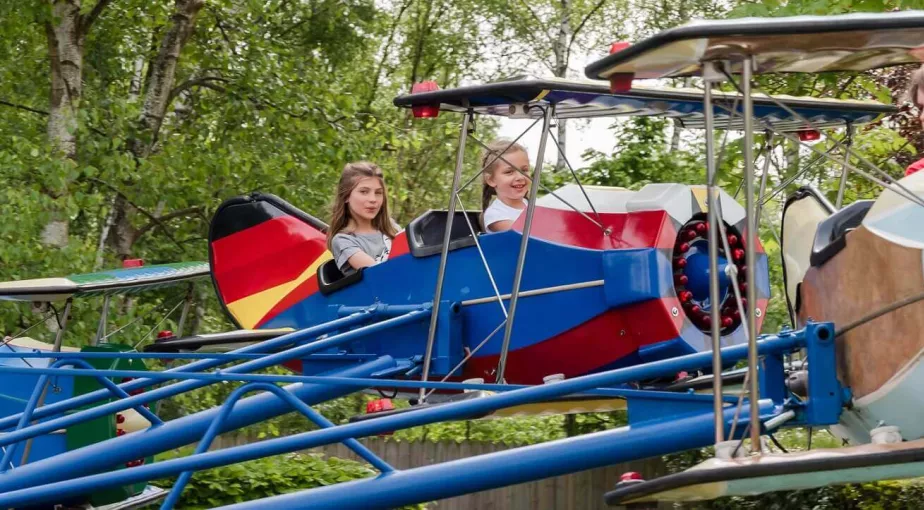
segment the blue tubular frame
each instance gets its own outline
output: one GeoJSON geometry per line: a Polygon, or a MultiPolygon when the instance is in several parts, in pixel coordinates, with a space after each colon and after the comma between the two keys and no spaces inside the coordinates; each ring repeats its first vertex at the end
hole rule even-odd
{"type": "MultiPolygon", "coordinates": [[[[351,327],[372,320],[377,314],[375,306],[362,312],[316,326],[308,328],[236,350],[228,354],[243,354],[252,353],[284,347],[306,339],[311,339],[335,330],[351,327]]],[[[109,397],[109,392],[105,390],[99,390],[79,396],[43,406],[35,411],[34,418],[39,419],[98,402],[109,397]]],[[[166,370],[165,373],[183,373],[209,369],[222,365],[224,361],[217,359],[209,359],[166,370]]],[[[159,381],[145,378],[118,385],[127,392],[153,385],[159,381]]],[[[15,425],[21,417],[21,413],[0,419],[0,430],[6,430],[15,425]]]]}
{"type": "MultiPolygon", "coordinates": [[[[90,372],[87,376],[93,377],[103,385],[111,394],[122,399],[130,398],[130,395],[103,375],[98,373],[88,362],[81,360],[65,360],[54,361],[48,368],[53,370],[61,367],[78,365],[86,368],[90,372]]],[[[48,380],[51,374],[43,373],[38,379],[34,390],[26,404],[15,430],[22,430],[32,418],[39,399],[44,391],[48,380]]],[[[0,461],[0,473],[6,472],[11,465],[12,460],[19,445],[18,441],[5,448],[3,457],[0,461]]],[[[164,424],[162,420],[142,405],[132,408],[154,425],[164,424]]],[[[143,375],[145,372],[137,371],[143,375]]]]}
{"type": "MultiPolygon", "coordinates": [[[[195,442],[201,438],[218,413],[218,407],[176,419],[146,430],[109,439],[16,468],[0,477],[0,495],[10,491],[76,477],[89,473],[98,473],[101,478],[110,480],[114,476],[143,472],[145,466],[111,472],[103,472],[116,465],[195,442]]],[[[247,397],[238,402],[226,420],[221,432],[239,428],[286,413],[292,409],[272,394],[247,397]]],[[[284,388],[299,399],[310,405],[352,393],[356,388],[333,385],[294,385],[284,388]]],[[[394,360],[388,356],[383,356],[374,361],[339,371],[332,375],[365,377],[394,365],[394,360]]],[[[87,494],[81,487],[73,495],[87,494]]],[[[144,482],[152,479],[142,476],[144,482]]]]}
{"type": "MultiPolygon", "coordinates": [[[[451,391],[478,390],[497,392],[504,392],[532,387],[528,385],[485,383],[478,384],[392,379],[366,378],[354,378],[330,376],[310,376],[251,374],[230,374],[218,372],[173,374],[125,370],[99,370],[38,368],[18,367],[0,367],[0,374],[45,374],[55,376],[92,377],[137,378],[147,374],[153,378],[163,380],[199,380],[213,382],[256,382],[279,383],[333,384],[349,387],[364,388],[369,387],[415,389],[420,388],[451,391]]],[[[619,398],[644,397],[651,400],[675,399],[680,394],[685,401],[712,400],[713,396],[702,394],[686,394],[675,392],[621,388],[597,388],[579,393],[578,396],[594,396],[604,398],[619,398]]],[[[737,396],[723,396],[724,401],[731,403],[737,402],[737,396]]]]}
{"type": "MultiPolygon", "coordinates": [[[[211,381],[191,380],[155,389],[144,394],[105,404],[64,416],[48,420],[24,429],[0,436],[0,447],[41,435],[85,421],[101,417],[142,404],[176,395],[180,393],[197,389],[208,385],[211,381]]],[[[419,310],[353,330],[335,335],[319,340],[229,368],[226,373],[244,373],[270,367],[301,356],[349,342],[359,337],[393,327],[425,319],[429,316],[429,310],[419,310]]],[[[64,402],[70,402],[81,398],[78,397],[64,402]]],[[[128,389],[125,384],[122,389],[128,389]]]]}
{"type": "MultiPolygon", "coordinates": [[[[269,383],[250,383],[236,389],[227,399],[195,450],[194,454],[200,454],[207,451],[213,440],[217,436],[235,404],[245,394],[255,391],[266,391],[274,394],[322,428],[328,428],[336,426],[314,410],[279,387],[269,383]]],[[[396,470],[355,439],[344,440],[345,445],[376,468],[383,474],[391,473],[396,470]]],[[[192,471],[184,471],[180,475],[161,507],[161,510],[171,510],[179,499],[182,492],[192,475],[192,471]]]]}
{"type": "MultiPolygon", "coordinates": [[[[708,446],[714,441],[714,417],[710,401],[702,411],[637,427],[631,426],[600,432],[402,471],[384,476],[359,480],[242,503],[221,508],[238,510],[341,509],[353,508],[372,509],[388,509],[410,504],[425,502],[580,471],[627,461],[708,446]]],[[[777,414],[781,408],[768,399],[758,403],[762,420],[777,414]]],[[[724,411],[724,425],[727,433],[734,418],[734,407],[724,411]]],[[[739,417],[740,422],[749,423],[749,411],[746,406],[739,417]]]]}
{"type": "MultiPolygon", "coordinates": [[[[147,436],[170,429],[173,434],[183,431],[184,437],[171,439],[175,445],[189,443],[183,418],[145,432],[123,436],[121,444],[110,440],[17,469],[0,478],[0,508],[29,503],[49,502],[111,486],[118,486],[176,475],[185,471],[206,469],[435,422],[471,417],[504,408],[582,392],[591,389],[676,374],[679,370],[710,366],[712,352],[703,352],[676,358],[590,375],[546,385],[524,388],[483,398],[436,406],[211,452],[110,473],[104,473],[73,479],[69,477],[96,470],[80,465],[97,456],[109,456],[109,463],[121,462],[121,458],[113,458],[113,448],[139,448],[155,439],[147,436]]],[[[447,494],[436,496],[403,486],[402,490],[429,500],[490,486],[502,485],[592,467],[602,462],[612,463],[711,444],[714,432],[711,400],[704,400],[698,410],[687,406],[659,405],[660,415],[647,411],[642,421],[628,428],[587,435],[514,451],[541,452],[540,458],[570,458],[561,469],[529,467],[518,454],[459,461],[451,466],[477,466],[479,471],[500,477],[493,481],[479,475],[454,476],[455,485],[432,477],[428,483],[446,487],[439,489],[429,485],[427,490],[447,494]],[[510,463],[499,463],[496,459],[511,459],[510,463]],[[474,486],[471,477],[481,480],[474,486]],[[495,475],[499,469],[506,475],[495,475]],[[482,459],[487,466],[477,463],[482,459]]],[[[764,339],[757,344],[762,355],[789,351],[818,342],[819,331],[833,339],[833,324],[809,324],[804,331],[764,339]]],[[[733,362],[747,357],[747,344],[722,349],[723,362],[733,362]]],[[[775,416],[784,411],[783,402],[761,401],[761,415],[775,416]]],[[[817,374],[819,384],[826,383],[828,389],[838,386],[834,370],[817,374]]],[[[400,472],[380,477],[377,481],[395,479],[396,488],[406,479],[400,472]]],[[[727,427],[735,408],[729,407],[725,415],[727,427]]],[[[649,397],[642,391],[632,398],[643,400],[649,397]]],[[[167,442],[162,433],[155,440],[162,445],[167,442]]],[[[674,394],[672,398],[680,400],[692,395],[674,394]]],[[[421,481],[414,469],[408,477],[421,481]]],[[[202,430],[203,415],[194,423],[202,430]]],[[[833,348],[820,354],[833,357],[833,348]]],[[[805,404],[810,408],[814,397],[810,395],[805,404]]],[[[253,405],[243,415],[257,411],[253,405]]],[[[199,415],[210,414],[209,421],[216,412],[208,411],[199,415]]],[[[338,499],[346,493],[334,491],[338,499]]],[[[830,420],[832,416],[821,416],[821,420],[830,420]]]]}

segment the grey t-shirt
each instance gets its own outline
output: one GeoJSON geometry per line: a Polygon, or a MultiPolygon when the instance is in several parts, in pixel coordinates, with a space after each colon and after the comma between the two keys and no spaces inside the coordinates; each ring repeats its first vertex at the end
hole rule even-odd
{"type": "Polygon", "coordinates": [[[383,234],[378,232],[372,233],[351,233],[343,232],[335,235],[331,241],[333,258],[343,274],[348,275],[356,271],[348,262],[349,258],[361,251],[366,253],[378,262],[386,259],[388,254],[387,251],[386,238],[383,234]]]}

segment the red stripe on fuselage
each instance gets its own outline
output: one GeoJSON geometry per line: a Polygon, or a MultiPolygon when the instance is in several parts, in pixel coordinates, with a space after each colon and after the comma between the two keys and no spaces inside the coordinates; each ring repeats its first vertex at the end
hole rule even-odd
{"type": "MultiPolygon", "coordinates": [[[[597,219],[611,233],[605,234],[603,230],[578,212],[537,206],[535,210],[531,236],[549,241],[572,246],[593,249],[618,249],[651,247],[668,248],[674,245],[676,238],[676,231],[666,211],[647,211],[628,213],[584,213],[591,218],[597,219]]],[[[514,224],[513,229],[522,233],[525,215],[521,214],[514,224]]]]}
{"type": "Polygon", "coordinates": [[[295,279],[326,250],[326,239],[324,235],[299,219],[291,216],[285,216],[272,219],[218,240],[212,243],[212,270],[224,302],[229,303],[295,279]]]}
{"type": "MultiPolygon", "coordinates": [[[[514,384],[541,384],[544,376],[561,372],[568,378],[582,375],[611,364],[638,350],[642,346],[676,338],[682,325],[682,316],[673,317],[670,311],[672,298],[652,300],[623,308],[608,311],[574,328],[551,338],[509,353],[505,377],[508,382],[514,384]]],[[[470,359],[464,367],[464,378],[482,378],[493,382],[499,355],[490,355],[470,359]]]]}
{"type": "Polygon", "coordinates": [[[312,295],[318,291],[319,287],[316,274],[310,276],[307,280],[295,288],[267,312],[255,327],[260,328],[269,321],[292,306],[312,295]]]}
{"type": "Polygon", "coordinates": [[[399,256],[404,255],[409,253],[409,248],[406,231],[401,231],[403,232],[398,233],[393,240],[390,254],[389,255],[389,259],[393,259],[399,256]]]}

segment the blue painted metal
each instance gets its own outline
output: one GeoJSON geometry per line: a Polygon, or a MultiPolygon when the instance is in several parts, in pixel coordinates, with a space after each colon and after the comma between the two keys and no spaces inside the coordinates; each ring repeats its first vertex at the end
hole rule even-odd
{"type": "MultiPolygon", "coordinates": [[[[0,497],[7,492],[29,487],[34,487],[91,473],[98,473],[116,465],[195,442],[201,438],[220,410],[214,408],[193,415],[182,417],[143,431],[117,437],[16,468],[0,477],[0,497]]],[[[239,428],[283,414],[291,408],[273,394],[263,394],[244,399],[239,401],[226,420],[222,432],[239,428]]],[[[353,388],[330,384],[324,385],[291,385],[285,389],[304,403],[311,405],[350,393],[353,388]]],[[[392,358],[384,356],[374,361],[332,374],[343,377],[365,377],[394,363],[392,358]]],[[[151,466],[141,466],[114,472],[102,473],[98,476],[104,479],[114,479],[121,476],[142,476],[137,481],[147,481],[146,468],[151,466]]],[[[83,488],[73,494],[88,493],[83,488]]],[[[189,468],[182,468],[173,474],[177,474],[189,468]]]]}
{"type": "MultiPolygon", "coordinates": [[[[46,421],[19,431],[0,436],[0,447],[20,440],[44,434],[79,422],[104,416],[142,404],[165,398],[208,385],[208,381],[188,381],[158,388],[148,392],[125,399],[100,405],[89,409],[46,421]]],[[[376,333],[391,327],[422,320],[430,314],[425,311],[417,311],[319,340],[229,368],[226,373],[244,373],[278,365],[284,362],[304,355],[348,342],[364,335],[376,333]]]]}
{"type": "Polygon", "coordinates": [[[782,353],[771,353],[764,356],[760,361],[759,374],[759,390],[762,398],[768,398],[779,404],[781,404],[787,400],[789,392],[785,382],[786,375],[784,361],[782,353]]]}
{"type": "MultiPolygon", "coordinates": [[[[321,427],[326,428],[336,426],[328,420],[281,388],[272,384],[264,383],[250,383],[236,389],[226,400],[195,450],[194,454],[200,454],[206,452],[219,433],[234,406],[243,395],[256,391],[264,391],[272,393],[321,427]]],[[[361,457],[378,469],[382,473],[392,473],[394,469],[363,445],[354,439],[349,439],[343,442],[361,457]]],[[[171,510],[179,499],[185,487],[192,475],[192,471],[184,471],[180,475],[161,507],[161,510],[171,510]]]]}
{"type": "Polygon", "coordinates": [[[337,316],[342,317],[365,311],[372,310],[380,316],[386,317],[403,315],[413,311],[424,310],[428,310],[432,308],[432,302],[425,302],[425,303],[410,305],[393,305],[382,303],[377,303],[373,305],[363,306],[337,306],[337,316]]]}
{"type": "MultiPolygon", "coordinates": [[[[130,395],[85,361],[77,359],[78,360],[59,360],[49,366],[49,370],[54,370],[64,366],[71,366],[76,365],[84,367],[91,373],[87,375],[93,377],[115,396],[121,398],[130,398],[130,395]]],[[[50,375],[46,373],[40,376],[31,396],[23,412],[15,430],[22,430],[31,419],[39,399],[45,390],[50,375]]],[[[19,442],[7,446],[0,464],[0,473],[7,471],[18,448],[19,442]]],[[[141,404],[133,408],[151,423],[158,425],[164,422],[141,404]]],[[[142,374],[148,373],[137,371],[142,374]]]]}
{"type": "MultiPolygon", "coordinates": [[[[275,350],[337,329],[350,327],[372,320],[375,316],[375,311],[367,311],[327,323],[298,331],[233,351],[234,355],[275,350]]],[[[35,411],[34,417],[40,419],[104,400],[111,395],[107,390],[100,390],[91,393],[54,403],[48,403],[35,411]]],[[[225,361],[209,359],[166,370],[165,373],[183,373],[209,369],[222,365],[225,361]]],[[[123,389],[128,392],[156,384],[156,380],[145,378],[118,385],[123,389]]],[[[21,412],[0,419],[0,430],[5,430],[15,425],[21,416],[21,412]]]]}
{"type": "MultiPolygon", "coordinates": [[[[105,370],[21,368],[0,367],[0,374],[42,374],[54,376],[78,377],[85,376],[91,377],[98,376],[110,378],[137,378],[145,375],[160,380],[196,380],[213,382],[226,381],[281,383],[330,384],[357,388],[376,387],[384,388],[417,389],[422,388],[460,392],[464,390],[479,390],[495,392],[503,392],[532,387],[528,385],[482,383],[480,384],[392,379],[339,377],[322,375],[312,376],[254,374],[236,374],[217,372],[175,373],[171,374],[128,370],[105,370]]],[[[643,396],[649,399],[704,401],[711,401],[711,396],[702,394],[667,392],[621,388],[597,388],[576,394],[576,396],[594,396],[616,398],[626,398],[643,396]]],[[[405,369],[408,365],[399,363],[406,360],[397,360],[393,369],[405,369]]],[[[733,396],[725,396],[727,402],[737,402],[737,398],[733,396]]]]}
{"type": "MultiPolygon", "coordinates": [[[[431,301],[439,257],[415,257],[407,255],[364,270],[363,280],[327,296],[316,292],[260,327],[300,327],[330,319],[330,307],[367,305],[371,296],[390,306],[431,301]],[[395,286],[396,281],[409,283],[395,286]]],[[[529,346],[571,329],[603,313],[609,308],[600,287],[534,296],[521,302],[519,313],[532,319],[528,321],[516,321],[510,347],[514,350],[529,346]]],[[[522,291],[603,279],[603,251],[571,247],[533,238],[529,240],[528,250],[530,254],[525,263],[522,291]]],[[[495,293],[477,249],[470,247],[452,250],[444,287],[443,300],[458,303],[477,298],[493,297],[495,293]]],[[[515,256],[522,236],[515,230],[483,236],[480,243],[501,294],[510,293],[516,262],[515,256]]],[[[363,341],[351,353],[387,353],[398,359],[411,357],[425,352],[427,324],[405,326],[363,341]]],[[[473,349],[505,318],[496,302],[462,307],[463,345],[473,349]]],[[[496,335],[478,351],[478,356],[498,355],[503,339],[496,335]]],[[[607,257],[637,259],[639,250],[614,250],[607,257]]],[[[626,271],[612,276],[623,284],[636,278],[625,263],[626,271]]]]}
{"type": "Polygon", "coordinates": [[[639,249],[609,250],[603,252],[604,292],[607,304],[612,307],[620,307],[669,295],[673,278],[671,264],[663,252],[649,247],[639,249]]]}
{"type": "Polygon", "coordinates": [[[32,352],[0,352],[0,359],[8,359],[12,358],[23,359],[152,359],[196,359],[219,360],[226,362],[264,358],[266,354],[201,353],[166,353],[144,352],[68,352],[34,351],[32,352]]]}
{"type": "MultiPolygon", "coordinates": [[[[175,475],[183,471],[205,469],[308,448],[345,440],[436,422],[482,415],[501,408],[546,400],[603,386],[609,386],[674,374],[681,370],[711,365],[711,353],[704,352],[664,361],[581,377],[552,384],[530,387],[479,399],[432,407],[290,436],[145,466],[48,485],[39,489],[18,490],[69,478],[75,473],[74,465],[84,463],[95,455],[108,455],[110,462],[120,462],[119,458],[113,459],[110,450],[116,446],[115,440],[110,440],[19,469],[0,479],[0,507],[13,504],[25,495],[45,501],[109,486],[114,486],[175,475]]],[[[173,426],[187,417],[137,435],[140,439],[135,443],[118,443],[139,448],[150,448],[145,436],[157,435],[157,439],[146,438],[162,446],[167,443],[186,444],[192,441],[185,425],[173,426]],[[183,433],[183,438],[164,437],[163,431],[168,429],[174,434],[183,433]]],[[[761,353],[788,351],[799,347],[805,343],[801,333],[781,338],[772,336],[760,342],[757,347],[761,353]]],[[[723,349],[723,358],[732,361],[747,357],[747,345],[738,345],[723,349]]],[[[203,415],[213,418],[216,410],[197,414],[196,429],[201,432],[203,415]]],[[[252,420],[260,408],[252,406],[240,415],[252,420]]],[[[687,433],[682,426],[672,432],[678,437],[687,433]]],[[[704,413],[706,424],[712,425],[711,413],[704,413]]],[[[647,422],[655,426],[671,426],[657,421],[647,422]]],[[[706,434],[707,440],[711,442],[713,430],[709,428],[706,434]]],[[[131,434],[120,439],[133,439],[131,434]]],[[[665,444],[675,439],[664,438],[665,444]]]]}
{"type": "MultiPolygon", "coordinates": [[[[227,509],[248,510],[271,508],[275,510],[304,509],[342,509],[346,508],[381,509],[395,508],[410,504],[435,500],[609,465],[622,462],[706,446],[713,443],[714,429],[713,415],[710,409],[703,412],[688,414],[670,421],[649,423],[643,426],[632,426],[534,445],[407,470],[388,475],[345,483],[223,507],[227,509]]],[[[761,401],[761,418],[769,418],[781,410],[769,401],[761,401]]],[[[734,408],[725,412],[726,429],[730,428],[734,408]]],[[[746,421],[749,417],[745,410],[742,415],[746,421]]]]}
{"type": "Polygon", "coordinates": [[[803,419],[806,423],[814,425],[830,425],[838,422],[842,407],[847,402],[843,400],[845,395],[836,376],[837,372],[835,353],[835,344],[834,327],[832,323],[807,323],[804,336],[808,339],[806,348],[810,366],[808,381],[808,397],[803,419]]]}
{"type": "MultiPolygon", "coordinates": [[[[707,240],[701,240],[691,244],[689,251],[683,255],[688,261],[683,273],[689,278],[685,288],[693,293],[693,299],[704,304],[709,304],[709,267],[708,244],[707,240]]],[[[718,257],[719,287],[721,291],[720,296],[720,302],[724,300],[729,288],[730,281],[725,272],[728,262],[726,258],[718,257]]]]}

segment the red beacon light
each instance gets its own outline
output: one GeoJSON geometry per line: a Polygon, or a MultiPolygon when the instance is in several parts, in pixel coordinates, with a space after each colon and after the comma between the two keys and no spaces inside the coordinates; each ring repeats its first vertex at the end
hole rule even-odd
{"type": "MultiPolygon", "coordinates": [[[[412,111],[414,118],[436,118],[439,114],[439,104],[435,105],[421,105],[412,107],[412,111]]],[[[440,90],[438,84],[434,81],[425,81],[423,82],[415,83],[412,87],[411,93],[413,94],[431,92],[440,90]]]]}
{"type": "Polygon", "coordinates": [[[806,130],[801,130],[797,133],[800,141],[805,142],[811,142],[820,140],[821,134],[818,130],[808,129],[804,129],[806,130]]]}
{"type": "MultiPolygon", "coordinates": [[[[631,90],[632,84],[634,77],[634,73],[617,73],[619,74],[614,74],[609,77],[611,93],[623,92],[627,92],[631,90]]],[[[611,43],[609,54],[614,54],[624,50],[632,45],[631,43],[623,41],[611,43]]]]}
{"type": "Polygon", "coordinates": [[[161,340],[171,338],[175,335],[174,334],[171,330],[163,330],[157,333],[157,340],[161,340]]]}
{"type": "Polygon", "coordinates": [[[122,268],[131,268],[142,267],[144,264],[143,259],[125,259],[122,263],[122,268]]]}

